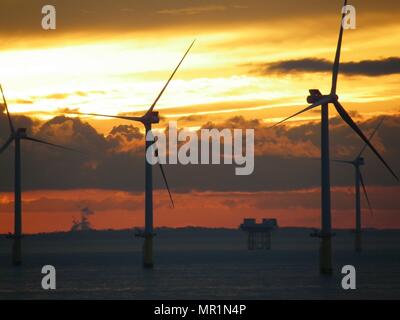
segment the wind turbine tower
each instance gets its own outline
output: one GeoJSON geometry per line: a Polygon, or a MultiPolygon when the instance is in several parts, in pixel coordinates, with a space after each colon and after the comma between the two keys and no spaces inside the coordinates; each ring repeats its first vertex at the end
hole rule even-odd
{"type": "Polygon", "coordinates": [[[4,152],[11,143],[14,142],[14,150],[15,154],[14,159],[14,228],[14,234],[9,237],[13,239],[12,254],[12,261],[15,266],[22,264],[22,203],[21,198],[22,194],[21,183],[21,140],[27,140],[71,151],[75,151],[75,150],[59,145],[47,142],[46,141],[34,138],[28,136],[26,128],[15,128],[9,112],[7,103],[1,85],[0,88],[3,100],[3,104],[5,107],[9,124],[10,132],[10,136],[8,139],[0,149],[0,154],[4,152]]]}
{"type": "MultiPolygon", "coordinates": [[[[146,268],[152,268],[154,264],[153,257],[153,239],[154,235],[153,224],[153,176],[152,165],[147,161],[145,155],[145,225],[144,232],[136,235],[144,238],[143,253],[143,266],[146,268]]],[[[145,128],[146,136],[151,132],[153,124],[159,123],[159,112],[154,111],[154,108],[185,58],[195,42],[193,41],[178,64],[155,100],[146,113],[142,117],[121,116],[117,116],[89,113],[75,113],[73,114],[96,116],[126,120],[139,122],[143,124],[145,128]]],[[[163,167],[160,163],[158,163],[165,183],[167,188],[172,206],[174,206],[173,200],[163,167]]],[[[146,138],[145,149],[147,151],[155,141],[147,141],[146,138]]]]}
{"type": "MultiPolygon", "coordinates": [[[[398,181],[397,176],[366,137],[345,109],[340,103],[337,93],[337,85],[340,63],[340,58],[343,34],[343,27],[342,22],[346,15],[343,13],[340,23],[340,29],[336,52],[332,70],[332,81],[331,90],[328,95],[324,95],[317,89],[309,89],[310,94],[307,98],[307,102],[312,104],[308,107],[277,123],[273,127],[278,125],[298,115],[315,108],[321,106],[321,231],[313,236],[321,237],[320,254],[320,272],[323,274],[332,274],[332,252],[331,239],[332,235],[331,212],[330,172],[329,135],[329,104],[333,104],[340,117],[345,121],[376,155],[398,181]]],[[[343,7],[347,6],[347,0],[345,0],[343,7]]]]}
{"type": "MultiPolygon", "coordinates": [[[[362,223],[361,200],[361,186],[369,208],[372,214],[372,208],[371,204],[361,170],[361,167],[365,165],[365,160],[363,154],[367,146],[366,144],[365,144],[355,159],[351,161],[343,160],[331,160],[334,162],[352,165],[355,171],[355,231],[354,229],[355,236],[354,243],[356,252],[362,252],[362,223]]],[[[369,137],[369,141],[371,141],[383,123],[383,119],[382,119],[369,137]]]]}

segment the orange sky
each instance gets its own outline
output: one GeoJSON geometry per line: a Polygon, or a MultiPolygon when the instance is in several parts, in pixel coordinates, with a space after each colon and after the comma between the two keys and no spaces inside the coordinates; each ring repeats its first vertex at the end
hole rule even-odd
{"type": "MultiPolygon", "coordinates": [[[[5,90],[11,112],[44,121],[61,114],[66,109],[115,115],[120,113],[141,114],[153,101],[171,72],[192,40],[196,38],[196,43],[156,107],[164,118],[158,127],[165,127],[167,120],[176,120],[183,126],[196,128],[210,121],[221,122],[238,115],[248,119],[257,119],[266,124],[274,123],[306,105],[307,90],[318,86],[324,94],[330,86],[330,73],[263,73],[260,66],[284,60],[311,58],[332,60],[337,39],[341,1],[328,1],[313,8],[314,1],[306,1],[301,9],[297,1],[198,1],[157,2],[157,7],[141,2],[131,6],[129,1],[104,1],[104,6],[90,8],[69,2],[57,1],[58,26],[56,31],[40,31],[40,15],[31,13],[41,10],[37,0],[28,3],[24,2],[6,3],[2,24],[0,53],[1,84],[5,90]],[[11,26],[16,20],[20,21],[20,25],[11,26]]],[[[291,205],[267,209],[258,207],[221,205],[226,198],[247,199],[245,195],[201,194],[177,194],[178,207],[172,212],[163,206],[156,209],[156,224],[172,226],[196,225],[236,227],[244,216],[265,217],[278,217],[282,225],[319,226],[318,190],[308,190],[314,197],[312,208],[295,207],[301,198],[298,194],[288,194],[291,205]],[[211,210],[219,213],[211,218],[205,213],[211,210]]],[[[342,62],[354,62],[383,59],[397,56],[400,48],[400,21],[392,9],[399,4],[395,1],[385,0],[376,7],[364,1],[353,1],[357,9],[357,29],[345,31],[342,56],[342,62]]],[[[398,91],[400,75],[395,73],[382,76],[344,75],[339,76],[339,97],[348,111],[357,111],[364,120],[378,115],[399,115],[400,95],[398,91]]],[[[54,210],[46,201],[37,203],[37,207],[26,204],[24,212],[24,232],[67,230],[80,209],[75,197],[82,197],[82,203],[113,197],[114,190],[43,190],[24,193],[24,202],[41,198],[56,199],[53,206],[65,208],[54,210]],[[62,206],[58,199],[64,199],[62,206]]],[[[133,208],[124,209],[119,202],[109,209],[94,208],[96,214],[90,219],[95,228],[125,228],[143,224],[142,194],[131,195],[120,192],[117,197],[121,202],[133,200],[137,205],[133,208]]],[[[400,227],[400,220],[390,209],[378,208],[380,220],[366,217],[366,226],[383,227],[400,227]]],[[[0,233],[12,230],[10,194],[3,194],[0,199],[3,213],[0,233]]],[[[114,126],[128,122],[91,117],[84,118],[99,132],[107,134],[114,126]]],[[[352,227],[352,203],[349,195],[345,201],[350,204],[335,216],[337,227],[352,227]]],[[[304,122],[316,119],[319,114],[311,112],[293,120],[304,122]]],[[[384,202],[383,189],[376,189],[378,202],[384,202]]],[[[252,197],[261,201],[265,195],[255,193],[252,197]]],[[[400,192],[395,188],[389,192],[400,192]]],[[[166,201],[165,194],[159,196],[166,201]]]]}
{"type": "MultiPolygon", "coordinates": [[[[136,30],[133,26],[122,31],[104,31],[96,24],[82,28],[81,33],[67,29],[69,21],[62,20],[57,30],[48,32],[39,31],[16,37],[12,34],[2,36],[7,42],[7,46],[0,48],[0,69],[2,73],[1,81],[6,90],[12,112],[49,119],[65,108],[76,109],[83,112],[93,112],[113,114],[144,111],[151,104],[167,78],[192,40],[196,38],[197,42],[158,105],[164,117],[175,119],[185,115],[200,114],[207,115],[207,120],[223,120],[239,113],[248,118],[255,118],[270,122],[276,121],[304,104],[309,88],[317,87],[326,92],[330,84],[330,75],[325,73],[275,74],[259,75],[256,66],[260,63],[269,63],[288,59],[315,58],[332,60],[336,44],[340,5],[332,6],[318,19],[309,19],[306,12],[294,19],[285,19],[286,15],[296,11],[297,6],[287,0],[285,11],[275,13],[274,19],[261,19],[256,15],[258,0],[253,5],[236,3],[237,22],[233,25],[223,22],[229,18],[222,4],[189,6],[173,10],[166,3],[164,8],[155,10],[160,17],[169,21],[190,16],[199,21],[214,21],[204,29],[194,25],[191,32],[187,25],[175,25],[171,23],[169,28],[162,27],[150,29],[146,26],[136,30]],[[247,16],[254,11],[257,18],[251,24],[247,20],[247,16]],[[221,24],[214,23],[215,15],[220,16],[221,24]],[[325,26],[322,30],[319,26],[322,21],[325,26]],[[243,13],[242,23],[239,11],[243,13]]],[[[395,56],[399,51],[400,22],[396,17],[386,12],[374,14],[373,9],[359,1],[354,1],[357,11],[357,29],[345,31],[342,62],[378,59],[395,56]]],[[[398,113],[400,97],[398,93],[399,74],[378,77],[341,76],[339,80],[339,95],[348,108],[369,115],[380,113],[398,113]]],[[[117,121],[90,118],[90,122],[103,132],[108,132],[117,121]]],[[[59,16],[63,19],[63,8],[60,3],[59,16]]],[[[199,125],[198,121],[184,124],[194,126],[199,125]]],[[[316,117],[309,113],[305,118],[316,117]]],[[[304,4],[312,9],[310,2],[304,4]]],[[[79,10],[72,5],[70,10],[79,10]]]]}
{"type": "MultiPolygon", "coordinates": [[[[193,192],[174,195],[175,209],[170,209],[166,191],[155,191],[155,226],[179,227],[188,226],[221,227],[237,228],[242,221],[244,217],[265,218],[277,218],[281,226],[320,227],[319,189],[309,189],[285,192],[193,192]],[[218,212],[210,217],[210,212],[218,212]]],[[[96,213],[88,218],[93,227],[97,229],[123,229],[143,226],[143,193],[130,193],[118,191],[96,190],[86,190],[24,192],[24,233],[30,233],[60,231],[68,231],[72,225],[72,220],[80,220],[80,210],[87,206],[96,213]]],[[[374,204],[374,213],[370,213],[363,198],[363,223],[364,227],[385,228],[400,228],[400,220],[398,216],[398,209],[391,209],[395,207],[400,207],[400,201],[398,196],[400,189],[391,187],[381,188],[374,187],[369,189],[371,200],[374,204]]],[[[332,202],[333,206],[333,223],[336,228],[354,228],[354,194],[351,188],[333,188],[332,202]]],[[[7,193],[3,195],[0,207],[4,216],[3,222],[0,226],[0,233],[12,232],[13,224],[13,194],[7,193]]]]}

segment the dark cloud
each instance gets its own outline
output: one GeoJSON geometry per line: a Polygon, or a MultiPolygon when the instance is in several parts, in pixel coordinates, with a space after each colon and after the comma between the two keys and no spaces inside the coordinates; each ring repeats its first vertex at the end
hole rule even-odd
{"type": "MultiPolygon", "coordinates": [[[[23,116],[20,115],[13,117],[13,120],[14,126],[22,128],[27,128],[28,132],[32,132],[32,129],[36,127],[35,126],[39,125],[39,122],[32,119],[26,116],[23,116]]],[[[0,140],[10,136],[10,130],[8,121],[6,117],[4,104],[0,103],[0,140]]]]}
{"type": "Polygon", "coordinates": [[[112,127],[114,128],[110,131],[110,135],[117,136],[117,135],[121,135],[127,138],[127,140],[132,140],[144,138],[142,133],[140,133],[140,129],[131,125],[119,125],[119,126],[112,127]]]}
{"type": "Polygon", "coordinates": [[[249,120],[244,119],[242,116],[235,116],[223,122],[224,123],[215,124],[211,122],[208,122],[201,127],[204,129],[210,129],[215,128],[221,130],[225,128],[235,129],[236,128],[240,129],[249,128],[255,129],[260,127],[260,123],[257,119],[249,120]]]}
{"type": "Polygon", "coordinates": [[[82,122],[79,118],[68,118],[64,116],[58,116],[42,124],[35,134],[39,137],[53,141],[57,141],[60,143],[81,149],[85,152],[94,152],[92,153],[105,152],[108,148],[107,140],[101,135],[91,126],[87,123],[82,122]]]}
{"type": "Polygon", "coordinates": [[[178,118],[177,121],[180,122],[188,122],[205,121],[203,120],[207,117],[204,115],[197,115],[197,114],[195,115],[183,116],[178,118]]]}
{"type": "MultiPolygon", "coordinates": [[[[144,184],[144,138],[137,128],[130,125],[115,126],[107,136],[100,134],[92,127],[78,118],[71,118],[60,116],[41,124],[26,117],[14,117],[15,126],[25,126],[32,135],[84,151],[83,155],[65,151],[24,141],[22,150],[23,180],[23,190],[52,189],[71,189],[94,188],[143,192],[144,184]]],[[[257,120],[246,120],[241,117],[235,117],[223,123],[216,124],[208,123],[203,127],[212,128],[255,128],[255,148],[256,152],[254,173],[249,176],[235,176],[235,165],[166,165],[165,170],[171,186],[175,192],[188,192],[192,190],[230,191],[267,191],[301,189],[320,186],[320,161],[311,159],[319,156],[320,136],[320,128],[318,122],[292,127],[281,126],[274,129],[268,128],[257,120]]],[[[400,115],[387,118],[373,142],[396,172],[400,172],[400,115]]],[[[362,147],[360,139],[340,120],[334,117],[331,121],[331,144],[332,158],[352,159],[362,147]]],[[[371,152],[366,149],[365,156],[367,165],[363,169],[367,185],[393,185],[395,181],[371,152]]],[[[13,191],[13,148],[12,146],[0,156],[0,191],[13,191]]],[[[332,184],[338,186],[352,186],[354,174],[352,167],[336,164],[332,164],[332,184]]],[[[8,124],[4,113],[0,113],[0,144],[9,136],[8,124]]],[[[380,117],[358,122],[363,131],[368,134],[377,124],[380,117]]],[[[155,189],[164,188],[159,170],[154,167],[155,189]]]]}
{"type": "Polygon", "coordinates": [[[143,148],[144,135],[141,133],[139,128],[131,125],[120,125],[114,127],[110,132],[107,138],[108,142],[114,145],[114,151],[119,152],[139,151],[139,154],[142,154],[143,148]]]}
{"type": "MultiPolygon", "coordinates": [[[[54,213],[65,212],[78,212],[84,210],[85,208],[88,215],[94,214],[94,212],[102,211],[125,210],[136,210],[142,208],[142,198],[139,196],[133,196],[125,199],[121,199],[117,197],[106,197],[95,200],[88,200],[82,201],[82,199],[67,199],[60,197],[41,197],[36,199],[24,201],[24,210],[31,212],[50,212],[54,213]],[[83,202],[86,207],[82,208],[83,202]],[[91,211],[87,211],[88,208],[91,211]]],[[[2,205],[3,211],[12,212],[14,207],[14,202],[8,202],[2,205]]]]}
{"type": "MultiPolygon", "coordinates": [[[[223,26],[236,24],[266,22],[288,21],[309,19],[314,21],[316,16],[321,17],[333,16],[337,17],[342,1],[324,1],[310,0],[302,1],[300,6],[298,0],[184,0],[163,0],[143,1],[121,0],[84,0],[54,0],[50,2],[57,8],[57,32],[51,32],[43,31],[41,27],[41,8],[49,2],[42,0],[2,0],[0,14],[0,33],[6,36],[36,34],[50,39],[66,33],[107,32],[135,32],[144,30],[182,27],[186,32],[188,27],[192,30],[200,27],[223,26]]],[[[376,20],[379,13],[387,13],[391,14],[400,10],[400,3],[396,0],[367,1],[353,0],[352,3],[363,16],[372,15],[376,20]]],[[[376,23],[394,23],[389,19],[381,20],[376,23]]]]}
{"type": "MultiPolygon", "coordinates": [[[[304,59],[280,61],[251,67],[253,71],[264,75],[269,75],[272,73],[283,74],[304,73],[327,72],[331,72],[333,63],[325,59],[306,58],[304,59]]],[[[396,57],[390,57],[385,59],[375,60],[365,60],[357,62],[342,62],[340,68],[341,75],[342,74],[353,76],[361,75],[362,76],[380,76],[396,74],[400,74],[400,58],[396,57]]]]}

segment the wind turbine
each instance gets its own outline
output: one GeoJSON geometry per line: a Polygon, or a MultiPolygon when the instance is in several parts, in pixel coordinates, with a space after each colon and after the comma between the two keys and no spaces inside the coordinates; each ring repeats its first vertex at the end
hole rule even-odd
{"type": "MultiPolygon", "coordinates": [[[[145,225],[144,232],[136,235],[144,238],[143,253],[143,266],[146,268],[153,268],[153,239],[154,235],[153,228],[153,192],[152,169],[152,165],[146,161],[146,155],[145,157],[145,225]]],[[[176,67],[153,103],[145,114],[141,117],[125,116],[116,116],[91,113],[73,113],[73,114],[105,117],[110,118],[114,118],[132,121],[136,121],[141,123],[145,126],[146,135],[151,134],[152,124],[156,124],[159,123],[159,112],[153,111],[157,103],[180,66],[193,45],[195,41],[193,41],[176,67]]],[[[173,200],[163,167],[160,163],[158,163],[167,189],[172,206],[174,206],[173,200]]],[[[145,145],[145,156],[148,149],[155,142],[146,140],[145,145]]]]}
{"type": "MultiPolygon", "coordinates": [[[[322,198],[321,227],[321,231],[315,235],[321,238],[320,255],[320,272],[323,274],[332,274],[332,260],[331,239],[332,235],[331,218],[330,178],[329,131],[329,104],[333,104],[336,110],[340,116],[356,133],[376,155],[394,177],[398,180],[398,178],[394,172],[385,161],[379,153],[369,141],[345,109],[340,103],[337,93],[337,81],[339,72],[341,48],[343,35],[343,27],[342,22],[346,15],[343,12],[340,24],[340,28],[336,52],[332,72],[332,79],[331,90],[329,94],[324,95],[317,89],[309,89],[310,94],[307,98],[307,102],[312,104],[308,107],[277,123],[272,127],[274,127],[294,117],[317,107],[321,106],[321,194],[322,198]]],[[[345,0],[343,7],[347,6],[347,0],[345,0]]]]}
{"type": "Polygon", "coordinates": [[[66,147],[28,136],[26,128],[15,128],[9,112],[7,103],[3,91],[1,84],[0,88],[4,104],[6,111],[10,129],[10,136],[8,139],[0,149],[0,154],[4,152],[11,143],[14,142],[15,149],[14,147],[15,154],[14,167],[15,171],[14,180],[14,234],[10,236],[13,240],[12,255],[12,261],[14,265],[20,265],[22,262],[21,237],[22,239],[22,221],[21,184],[21,140],[26,140],[51,146],[71,151],[76,151],[66,147]]]}
{"type": "MultiPolygon", "coordinates": [[[[361,171],[361,166],[365,166],[365,160],[362,155],[366,148],[368,144],[365,144],[355,159],[351,161],[341,160],[331,160],[334,162],[352,165],[355,170],[355,233],[355,251],[359,253],[362,249],[361,240],[362,227],[361,216],[361,196],[360,187],[362,187],[368,206],[372,213],[372,208],[367,191],[361,171]]],[[[374,130],[369,137],[369,141],[371,141],[382,124],[383,122],[383,118],[374,130]]]]}

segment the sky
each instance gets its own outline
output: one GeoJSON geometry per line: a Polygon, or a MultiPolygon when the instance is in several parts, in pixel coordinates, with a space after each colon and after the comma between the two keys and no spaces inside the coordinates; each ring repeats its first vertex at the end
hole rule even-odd
{"type": "MultiPolygon", "coordinates": [[[[126,0],[78,1],[56,0],[57,30],[44,31],[41,26],[41,8],[47,1],[0,0],[0,78],[15,124],[27,128],[32,135],[87,151],[85,157],[27,143],[23,145],[24,233],[69,230],[73,219],[79,217],[81,208],[88,206],[96,213],[89,218],[95,228],[127,228],[143,225],[143,193],[144,179],[143,156],[143,127],[128,121],[71,115],[71,111],[108,114],[141,115],[151,105],[174,68],[192,41],[197,40],[156,107],[163,119],[156,128],[163,130],[170,120],[177,121],[180,128],[255,128],[255,172],[249,177],[236,177],[232,166],[195,166],[170,165],[165,168],[177,205],[171,210],[159,173],[155,171],[155,224],[170,226],[194,225],[216,227],[237,227],[244,217],[276,217],[283,226],[319,226],[319,188],[319,110],[304,114],[275,129],[271,125],[306,106],[306,97],[310,88],[318,88],[326,94],[330,87],[330,73],[339,27],[341,1],[299,1],[240,0],[230,1],[186,0],[130,1],[126,0]]],[[[384,116],[384,123],[373,142],[396,172],[400,172],[399,158],[400,98],[398,91],[400,80],[400,3],[394,0],[372,1],[349,1],[357,10],[357,29],[345,31],[338,88],[339,98],[365,133],[369,133],[384,116]]],[[[365,227],[400,228],[399,186],[368,150],[365,154],[367,164],[363,170],[375,212],[363,211],[365,227]]],[[[353,168],[332,164],[333,226],[350,229],[354,223],[353,168]]],[[[0,156],[0,220],[0,232],[10,232],[13,227],[12,207],[13,175],[12,148],[0,156]]],[[[332,156],[346,159],[354,157],[363,144],[331,110],[332,156]]],[[[7,121],[3,112],[0,116],[0,144],[8,137],[7,121]]]]}

